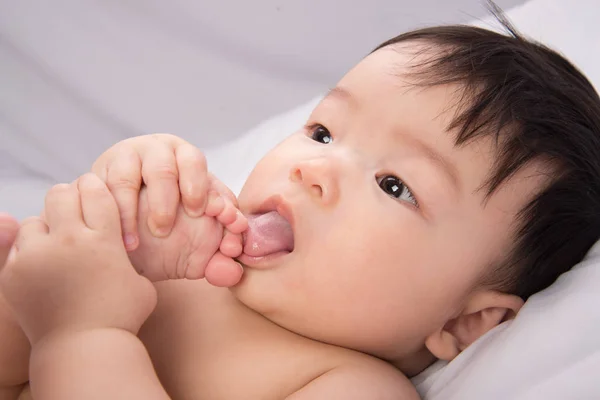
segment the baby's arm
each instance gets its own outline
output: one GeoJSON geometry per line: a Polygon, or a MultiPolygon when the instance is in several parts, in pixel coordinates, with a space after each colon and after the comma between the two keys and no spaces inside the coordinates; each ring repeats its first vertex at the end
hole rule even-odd
{"type": "Polygon", "coordinates": [[[15,244],[17,251],[1,270],[0,277],[0,288],[17,320],[32,345],[29,373],[32,396],[35,400],[53,399],[169,399],[161,386],[145,348],[135,335],[156,304],[156,292],[151,282],[137,274],[130,263],[122,241],[118,209],[108,189],[95,175],[89,174],[70,185],[58,185],[49,192],[46,198],[45,219],[32,218],[23,222],[15,244]]]}
{"type": "Polygon", "coordinates": [[[28,367],[30,346],[28,341],[22,330],[16,321],[1,292],[0,294],[0,400],[9,400],[16,399],[22,388],[28,379],[28,367]]]}
{"type": "Polygon", "coordinates": [[[31,385],[35,400],[51,399],[55,400],[84,399],[88,400],[123,399],[138,399],[157,400],[170,399],[159,382],[147,352],[140,340],[132,333],[123,329],[105,328],[59,333],[43,339],[33,347],[31,361],[31,385]]]}

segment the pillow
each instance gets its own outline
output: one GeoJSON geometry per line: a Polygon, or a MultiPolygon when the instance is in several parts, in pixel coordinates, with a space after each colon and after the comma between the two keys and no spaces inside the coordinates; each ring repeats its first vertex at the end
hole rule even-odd
{"type": "Polygon", "coordinates": [[[600,258],[600,242],[589,251],[587,258],[569,272],[564,274],[549,288],[531,297],[514,320],[501,324],[465,350],[449,364],[440,361],[412,380],[423,398],[432,400],[507,399],[515,400],[536,399],[600,399],[600,383],[597,378],[600,367],[600,258]]]}
{"type": "MultiPolygon", "coordinates": [[[[482,337],[450,363],[438,362],[412,380],[424,400],[515,399],[600,399],[600,306],[600,242],[589,253],[584,261],[562,276],[549,288],[531,297],[526,303],[515,320],[504,323],[482,337]]],[[[532,0],[506,13],[521,32],[550,46],[564,54],[588,75],[596,87],[600,87],[600,56],[596,50],[600,48],[600,29],[596,26],[600,17],[600,9],[593,0],[568,3],[560,0],[532,0]]],[[[271,148],[302,125],[319,99],[316,98],[286,113],[273,117],[227,146],[211,148],[206,152],[210,168],[237,193],[256,162],[271,148]]],[[[489,18],[475,22],[480,26],[490,28],[498,25],[489,18]]]]}

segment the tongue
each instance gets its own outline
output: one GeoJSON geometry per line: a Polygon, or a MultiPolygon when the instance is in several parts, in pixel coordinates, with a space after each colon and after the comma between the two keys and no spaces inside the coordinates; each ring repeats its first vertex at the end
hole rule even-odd
{"type": "Polygon", "coordinates": [[[253,257],[259,257],[264,256],[282,251],[292,251],[294,246],[293,232],[288,221],[275,211],[264,214],[254,215],[248,216],[249,227],[245,235],[244,253],[253,257]]]}

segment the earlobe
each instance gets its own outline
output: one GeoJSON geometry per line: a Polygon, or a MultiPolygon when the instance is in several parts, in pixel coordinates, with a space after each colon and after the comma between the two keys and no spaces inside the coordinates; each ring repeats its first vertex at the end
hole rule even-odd
{"type": "Polygon", "coordinates": [[[432,354],[439,359],[450,361],[480,337],[499,324],[509,319],[514,318],[524,303],[522,299],[516,296],[489,290],[474,293],[468,300],[459,315],[447,321],[441,329],[426,338],[425,345],[432,354]]]}
{"type": "Polygon", "coordinates": [[[449,361],[455,358],[460,353],[459,344],[455,337],[448,331],[444,329],[442,329],[426,338],[425,345],[426,347],[433,356],[441,360],[449,361]]]}

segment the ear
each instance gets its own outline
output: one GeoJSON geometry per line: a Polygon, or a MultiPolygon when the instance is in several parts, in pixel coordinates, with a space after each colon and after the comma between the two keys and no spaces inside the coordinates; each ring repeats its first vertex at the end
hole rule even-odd
{"type": "Polygon", "coordinates": [[[436,358],[449,361],[454,358],[477,339],[496,326],[505,321],[514,318],[524,303],[520,297],[491,290],[477,292],[471,295],[459,315],[447,321],[443,327],[426,338],[425,344],[427,348],[436,358]]]}

